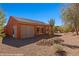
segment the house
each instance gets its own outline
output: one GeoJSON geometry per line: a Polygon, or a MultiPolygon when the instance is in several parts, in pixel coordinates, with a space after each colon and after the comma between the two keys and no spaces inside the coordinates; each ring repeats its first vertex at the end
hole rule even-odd
{"type": "Polygon", "coordinates": [[[39,21],[28,19],[20,18],[12,16],[10,16],[9,20],[5,28],[5,31],[6,35],[13,37],[17,39],[29,38],[32,37],[40,35],[50,34],[51,32],[51,26],[50,25],[39,21]]]}

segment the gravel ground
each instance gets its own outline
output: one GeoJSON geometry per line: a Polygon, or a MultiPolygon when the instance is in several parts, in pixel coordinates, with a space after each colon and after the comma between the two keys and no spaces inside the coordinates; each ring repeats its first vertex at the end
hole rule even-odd
{"type": "MultiPolygon", "coordinates": [[[[15,55],[26,56],[54,56],[55,54],[55,50],[53,46],[44,46],[36,45],[37,42],[32,43],[18,48],[16,47],[11,46],[4,44],[3,45],[1,39],[0,42],[0,55],[5,55],[3,56],[8,55],[10,56],[11,55],[17,56],[15,55]]],[[[63,34],[59,33],[58,35],[62,35],[57,38],[60,38],[65,41],[63,43],[64,45],[63,47],[64,49],[67,53],[68,56],[79,56],[79,36],[75,36],[71,33],[61,33],[63,34]]],[[[54,37],[53,36],[53,38],[54,38],[54,37]]]]}
{"type": "Polygon", "coordinates": [[[39,46],[35,44],[32,44],[18,48],[9,46],[2,44],[0,44],[0,55],[22,55],[26,56],[24,55],[29,56],[44,56],[42,55],[47,56],[55,55],[54,54],[54,50],[52,50],[53,48],[53,46],[51,50],[51,47],[45,46],[39,46]]]}
{"type": "Polygon", "coordinates": [[[64,40],[63,44],[66,44],[64,46],[64,50],[68,51],[67,52],[67,55],[70,56],[79,56],[79,34],[78,36],[71,33],[65,33],[61,35],[63,36],[59,37],[64,40]]]}
{"type": "Polygon", "coordinates": [[[12,56],[19,56],[17,55],[24,56],[50,56],[54,55],[54,49],[52,50],[50,46],[42,46],[36,45],[36,42],[34,43],[29,44],[18,48],[19,47],[15,47],[4,44],[3,45],[1,39],[0,42],[0,55],[2,55],[7,56],[5,55],[12,56]]]}

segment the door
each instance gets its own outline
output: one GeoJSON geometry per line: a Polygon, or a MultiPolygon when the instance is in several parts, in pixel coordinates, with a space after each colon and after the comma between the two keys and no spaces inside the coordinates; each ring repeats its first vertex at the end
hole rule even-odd
{"type": "Polygon", "coordinates": [[[30,26],[21,26],[21,38],[29,38],[34,36],[34,27],[30,26]]]}

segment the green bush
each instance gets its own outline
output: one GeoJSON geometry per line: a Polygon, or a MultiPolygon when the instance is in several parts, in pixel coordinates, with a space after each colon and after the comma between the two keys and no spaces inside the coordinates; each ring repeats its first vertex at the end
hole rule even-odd
{"type": "Polygon", "coordinates": [[[5,37],[5,33],[1,33],[3,34],[0,34],[0,37],[5,37]]]}
{"type": "Polygon", "coordinates": [[[63,48],[63,46],[58,44],[54,44],[54,48],[56,49],[55,54],[58,56],[66,56],[67,54],[67,53],[63,48]]]}
{"type": "Polygon", "coordinates": [[[54,44],[54,49],[55,47],[56,51],[62,51],[63,50],[63,46],[59,44],[54,44]]]}
{"type": "Polygon", "coordinates": [[[1,37],[5,37],[5,33],[3,33],[3,29],[0,29],[0,35],[1,37]]]}

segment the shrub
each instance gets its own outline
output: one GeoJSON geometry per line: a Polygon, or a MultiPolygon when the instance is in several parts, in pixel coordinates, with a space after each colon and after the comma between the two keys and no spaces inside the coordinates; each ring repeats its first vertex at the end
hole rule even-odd
{"type": "Polygon", "coordinates": [[[1,37],[5,37],[5,36],[4,32],[3,34],[0,34],[1,37]]]}
{"type": "Polygon", "coordinates": [[[64,50],[63,49],[63,47],[62,46],[58,44],[54,44],[55,49],[58,51],[64,50]]]}
{"type": "Polygon", "coordinates": [[[0,30],[0,35],[1,37],[5,37],[5,33],[3,33],[4,31],[2,30],[4,29],[0,30]]]}
{"type": "Polygon", "coordinates": [[[54,45],[53,40],[48,40],[44,39],[42,40],[41,40],[35,44],[39,45],[48,46],[49,46],[53,45],[53,43],[54,45]]]}
{"type": "Polygon", "coordinates": [[[65,41],[59,38],[53,38],[55,39],[51,39],[55,42],[53,43],[59,44],[65,41]]]}
{"type": "Polygon", "coordinates": [[[56,44],[54,44],[55,50],[56,48],[55,54],[59,56],[65,56],[67,54],[65,50],[64,50],[62,45],[56,44]]]}

